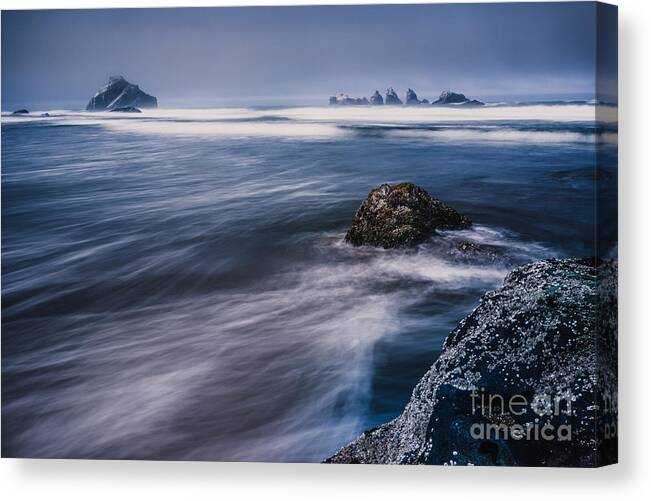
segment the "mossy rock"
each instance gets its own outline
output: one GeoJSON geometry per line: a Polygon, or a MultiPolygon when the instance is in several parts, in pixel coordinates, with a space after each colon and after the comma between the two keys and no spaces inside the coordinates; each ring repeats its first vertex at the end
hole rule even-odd
{"type": "Polygon", "coordinates": [[[414,246],[426,240],[436,233],[436,229],[455,230],[471,227],[471,221],[441,201],[433,197],[425,190],[412,183],[401,183],[396,185],[384,184],[371,191],[359,208],[355,216],[351,227],[345,236],[346,241],[356,246],[367,245],[389,248],[414,246]]]}

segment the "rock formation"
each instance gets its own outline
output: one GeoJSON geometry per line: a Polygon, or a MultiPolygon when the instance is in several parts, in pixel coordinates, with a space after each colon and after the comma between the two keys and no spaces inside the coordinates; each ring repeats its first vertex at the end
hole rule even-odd
{"type": "Polygon", "coordinates": [[[29,111],[26,109],[20,109],[13,112],[12,111],[12,115],[16,115],[29,114],[29,111]]]}
{"type": "Polygon", "coordinates": [[[377,246],[387,248],[413,246],[423,242],[435,233],[437,229],[462,229],[471,226],[470,220],[439,200],[432,198],[427,191],[411,183],[403,183],[395,185],[384,184],[370,192],[357,211],[350,229],[345,236],[346,241],[356,246],[365,245],[377,246]]]}
{"type": "Polygon", "coordinates": [[[400,105],[404,104],[402,102],[395,91],[391,86],[386,92],[385,99],[385,104],[388,105],[400,105]]]}
{"type": "Polygon", "coordinates": [[[367,105],[370,103],[366,97],[359,98],[351,97],[346,94],[341,93],[335,96],[331,96],[329,99],[329,105],[367,105]]]}
{"type": "Polygon", "coordinates": [[[432,102],[433,105],[473,105],[480,106],[485,104],[477,100],[469,100],[464,94],[451,92],[453,91],[446,90],[442,92],[437,100],[432,102]]]}
{"type": "Polygon", "coordinates": [[[413,89],[409,88],[406,93],[406,95],[405,104],[409,106],[425,104],[427,104],[430,102],[426,99],[420,100],[419,99],[416,93],[413,89]]]}
{"type": "Polygon", "coordinates": [[[149,108],[157,108],[157,99],[141,90],[137,85],[129,83],[123,76],[111,76],[107,84],[103,87],[92,97],[85,110],[92,111],[109,111],[118,108],[130,107],[149,108]]]}
{"type": "MultiPolygon", "coordinates": [[[[350,97],[349,95],[342,93],[329,97],[329,105],[366,105],[370,104],[377,105],[402,105],[403,103],[398,96],[394,89],[391,87],[387,89],[384,100],[377,89],[369,100],[365,97],[361,98],[350,97]]],[[[448,91],[443,91],[438,99],[432,102],[433,105],[459,105],[480,106],[485,104],[477,100],[469,100],[465,95],[448,91]]],[[[405,104],[409,106],[431,104],[427,99],[419,99],[415,91],[411,88],[406,91],[405,104]]]]}
{"type": "Polygon", "coordinates": [[[114,108],[109,111],[113,112],[132,113],[141,113],[143,112],[139,109],[134,107],[128,106],[124,106],[126,107],[120,107],[114,108]]]}
{"type": "Polygon", "coordinates": [[[616,425],[617,421],[617,263],[591,260],[561,260],[551,259],[519,267],[508,275],[502,287],[485,295],[477,308],[450,333],[437,360],[416,386],[402,414],[390,422],[366,432],[326,461],[334,463],[371,463],[477,465],[560,466],[592,467],[617,461],[616,425]]]}
{"type": "Polygon", "coordinates": [[[454,243],[453,247],[448,253],[456,262],[477,263],[498,263],[502,265],[512,264],[510,257],[505,253],[504,249],[498,245],[478,243],[461,240],[454,243]]]}
{"type": "Polygon", "coordinates": [[[376,90],[370,99],[370,104],[375,105],[383,105],[384,101],[381,95],[378,90],[376,90]]]}

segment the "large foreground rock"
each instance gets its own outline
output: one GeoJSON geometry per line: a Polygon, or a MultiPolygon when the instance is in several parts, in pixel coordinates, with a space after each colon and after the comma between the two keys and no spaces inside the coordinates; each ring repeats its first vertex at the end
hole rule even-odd
{"type": "Polygon", "coordinates": [[[417,385],[402,414],[392,421],[365,433],[326,461],[335,463],[373,463],[546,466],[571,466],[590,467],[616,462],[617,458],[617,330],[616,263],[581,260],[557,260],[553,259],[520,267],[508,275],[502,287],[485,295],[478,306],[448,337],[438,359],[417,385]]]}
{"type": "Polygon", "coordinates": [[[384,184],[370,192],[357,211],[350,229],[345,236],[346,241],[354,245],[369,245],[387,248],[413,246],[423,242],[435,233],[437,229],[462,229],[471,226],[470,220],[442,202],[430,196],[428,192],[412,183],[402,183],[395,185],[384,184]]]}
{"type": "Polygon", "coordinates": [[[99,111],[112,110],[118,108],[157,108],[157,99],[141,90],[137,85],[129,83],[123,76],[111,76],[107,84],[98,91],[90,100],[86,108],[89,111],[99,111]]]}

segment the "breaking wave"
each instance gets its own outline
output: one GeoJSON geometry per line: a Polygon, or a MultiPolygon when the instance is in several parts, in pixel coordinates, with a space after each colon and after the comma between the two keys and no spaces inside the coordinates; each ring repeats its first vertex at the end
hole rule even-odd
{"type": "Polygon", "coordinates": [[[528,143],[537,144],[576,143],[594,143],[615,144],[617,140],[616,127],[604,123],[599,131],[594,130],[595,106],[584,104],[561,105],[501,106],[468,109],[458,108],[400,108],[396,107],[374,108],[336,108],[328,107],[265,109],[233,108],[186,110],[163,109],[145,110],[142,114],[126,115],[107,112],[95,113],[52,110],[46,118],[39,111],[26,116],[2,115],[3,124],[41,123],[45,125],[87,126],[94,125],[125,133],[164,136],[218,138],[266,138],[325,140],[345,140],[357,135],[402,138],[435,142],[439,141],[469,143],[480,142],[528,143]]]}

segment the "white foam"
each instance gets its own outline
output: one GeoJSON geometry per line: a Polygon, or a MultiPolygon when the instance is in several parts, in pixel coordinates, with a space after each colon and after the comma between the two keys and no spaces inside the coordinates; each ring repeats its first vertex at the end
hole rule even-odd
{"type": "MultiPolygon", "coordinates": [[[[571,142],[586,143],[594,142],[617,143],[617,133],[606,133],[598,135],[569,131],[526,131],[489,125],[485,122],[509,120],[537,120],[557,122],[594,122],[596,114],[595,105],[571,105],[493,106],[475,108],[421,107],[309,107],[262,109],[236,108],[192,109],[146,109],[140,114],[119,114],[108,112],[73,112],[62,110],[52,110],[49,117],[42,117],[40,112],[20,116],[2,115],[2,123],[20,123],[39,120],[62,125],[96,125],[127,133],[176,136],[252,138],[259,137],[327,139],[349,137],[358,131],[354,127],[379,127],[383,134],[434,140],[468,142],[483,141],[500,142],[555,143],[571,142]],[[449,122],[462,122],[481,121],[484,127],[456,128],[429,130],[410,129],[415,125],[444,125],[449,122]],[[340,125],[353,127],[348,129],[340,125]]],[[[602,122],[617,121],[617,108],[603,107],[598,116],[602,122]]]]}
{"type": "Polygon", "coordinates": [[[336,107],[332,106],[294,107],[267,109],[233,108],[191,109],[165,109],[143,110],[145,115],[160,118],[179,119],[214,120],[272,117],[277,118],[289,118],[295,120],[355,123],[364,122],[391,123],[432,123],[450,121],[468,121],[541,120],[562,122],[583,121],[594,121],[597,114],[601,122],[617,122],[617,108],[610,106],[599,107],[589,104],[541,105],[517,106],[451,107],[428,106],[416,107],[385,106],[381,107],[364,106],[336,107]]]}
{"type": "Polygon", "coordinates": [[[544,143],[593,143],[598,140],[602,142],[616,142],[617,134],[609,133],[597,136],[593,133],[584,133],[569,131],[544,131],[508,129],[483,129],[473,128],[469,129],[418,130],[394,130],[394,134],[406,137],[416,137],[424,139],[439,140],[457,142],[487,142],[544,143]]]}
{"type": "Polygon", "coordinates": [[[107,127],[124,132],[180,136],[221,137],[265,137],[326,139],[344,135],[344,131],[331,124],[288,122],[189,122],[163,121],[109,120],[101,124],[107,127]]]}
{"type": "MultiPolygon", "coordinates": [[[[540,120],[561,122],[582,121],[595,121],[596,115],[600,122],[617,122],[617,108],[612,106],[598,106],[587,104],[547,105],[546,104],[523,106],[446,107],[429,106],[419,107],[395,107],[391,106],[377,107],[327,107],[292,107],[268,109],[242,108],[170,109],[163,108],[142,110],[142,114],[120,115],[129,119],[148,117],[172,120],[218,120],[274,118],[289,118],[295,120],[346,123],[372,122],[383,123],[432,123],[450,121],[540,120]]],[[[61,110],[50,110],[49,114],[92,118],[115,118],[116,114],[108,112],[76,112],[61,110]]],[[[29,115],[15,116],[5,113],[2,117],[3,122],[35,119],[42,111],[37,111],[29,115]]]]}
{"type": "MultiPolygon", "coordinates": [[[[330,120],[352,122],[391,122],[414,123],[426,122],[431,123],[447,121],[528,120],[547,120],[563,122],[580,121],[595,121],[596,107],[591,105],[534,105],[526,106],[468,107],[442,107],[432,106],[426,107],[320,107],[290,108],[272,112],[287,117],[304,120],[330,120]]],[[[600,116],[601,121],[612,121],[612,115],[604,111],[604,117],[600,116]]]]}

